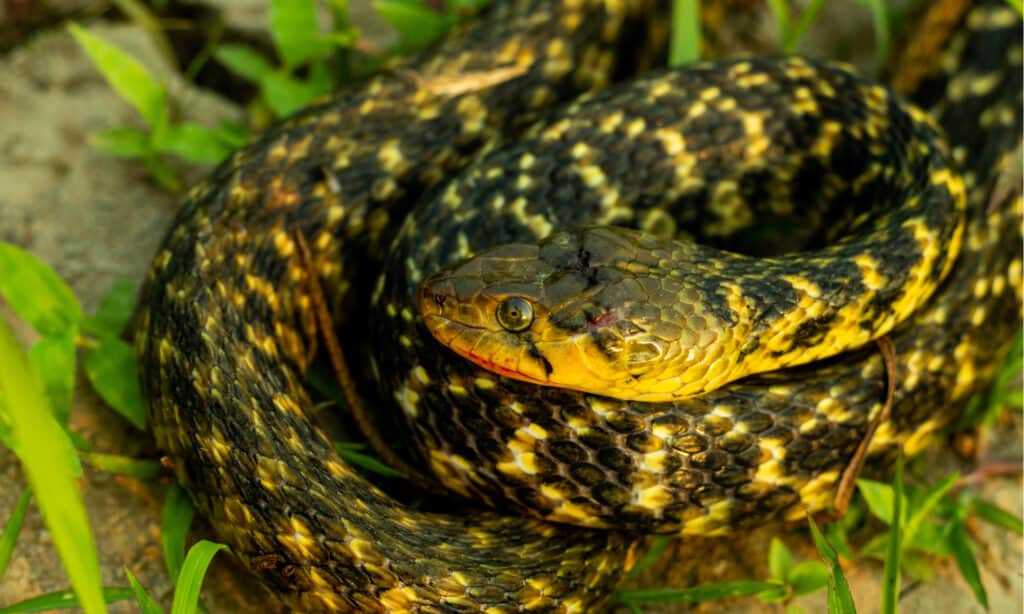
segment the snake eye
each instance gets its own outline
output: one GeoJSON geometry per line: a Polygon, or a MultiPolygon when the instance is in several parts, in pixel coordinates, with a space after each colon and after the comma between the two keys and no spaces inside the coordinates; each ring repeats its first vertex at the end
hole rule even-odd
{"type": "Polygon", "coordinates": [[[500,325],[505,329],[511,332],[518,332],[528,329],[532,323],[534,315],[532,305],[526,299],[519,297],[513,297],[502,300],[498,305],[496,311],[496,317],[500,325]]]}

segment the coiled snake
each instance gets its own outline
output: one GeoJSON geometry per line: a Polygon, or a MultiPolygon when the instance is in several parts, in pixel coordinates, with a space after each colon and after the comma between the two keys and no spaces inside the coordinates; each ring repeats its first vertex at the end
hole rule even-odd
{"type": "Polygon", "coordinates": [[[156,257],[141,294],[135,337],[156,442],[174,459],[176,475],[233,551],[291,607],[306,611],[588,611],[604,603],[628,562],[636,531],[713,534],[827,507],[836,482],[885,398],[886,373],[878,353],[858,347],[887,332],[893,337],[898,375],[891,415],[870,441],[874,455],[917,452],[985,380],[1020,315],[1020,195],[997,181],[1019,142],[1021,93],[1019,19],[999,1],[976,6],[912,96],[937,121],[844,69],[793,58],[703,63],[609,87],[652,54],[645,35],[659,8],[647,0],[499,1],[420,59],[294,116],[232,156],[191,192],[156,257]],[[322,288],[350,362],[375,376],[378,406],[397,403],[399,416],[387,427],[416,443],[411,465],[425,467],[450,489],[503,511],[455,515],[418,511],[394,502],[347,466],[309,415],[312,403],[303,378],[317,343],[316,288],[322,288]],[[811,251],[756,260],[671,240],[682,232],[718,246],[765,220],[827,228],[788,244],[811,251]],[[447,350],[428,334],[415,300],[421,283],[420,305],[439,338],[489,371],[447,350]],[[848,350],[835,359],[728,383],[749,374],[818,360],[848,350]],[[645,231],[571,229],[612,223],[645,231]],[[464,258],[503,243],[518,243],[458,265],[464,258]],[[592,92],[558,111],[559,102],[592,92]]]}

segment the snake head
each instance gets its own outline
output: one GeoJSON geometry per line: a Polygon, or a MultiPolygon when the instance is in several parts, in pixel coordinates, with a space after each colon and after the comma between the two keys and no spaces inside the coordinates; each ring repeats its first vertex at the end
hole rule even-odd
{"type": "Polygon", "coordinates": [[[682,392],[681,378],[701,377],[721,354],[715,343],[722,323],[701,312],[701,293],[677,277],[666,281],[658,270],[658,252],[638,243],[638,233],[622,229],[596,228],[558,232],[536,244],[509,244],[484,251],[456,266],[431,274],[418,287],[418,308],[428,329],[436,339],[460,355],[489,370],[513,379],[622,398],[661,400],[690,396],[698,392],[682,392]]]}

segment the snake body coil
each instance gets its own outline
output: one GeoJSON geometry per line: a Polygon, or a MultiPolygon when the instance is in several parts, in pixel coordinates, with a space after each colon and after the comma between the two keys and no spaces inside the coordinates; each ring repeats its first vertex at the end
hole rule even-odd
{"type": "MultiPolygon", "coordinates": [[[[410,66],[417,78],[391,74],[291,118],[230,158],[190,194],[145,280],[135,329],[141,376],[157,443],[175,459],[176,475],[223,538],[257,575],[295,609],[355,611],[588,611],[604,602],[625,567],[633,540],[627,533],[551,524],[544,519],[595,527],[711,533],[822,508],[830,501],[835,481],[884,399],[885,375],[880,359],[870,351],[851,352],[829,363],[726,385],[697,397],[651,404],[527,384],[483,370],[433,342],[416,312],[415,291],[425,275],[498,243],[535,240],[567,225],[627,223],[663,238],[630,238],[640,263],[679,228],[718,243],[761,216],[845,217],[852,237],[822,249],[839,258],[779,268],[793,291],[775,311],[754,293],[761,274],[727,292],[702,293],[701,306],[746,297],[760,310],[749,326],[772,330],[821,289],[849,298],[854,308],[829,303],[774,341],[764,336],[750,350],[815,359],[828,338],[850,348],[892,329],[900,373],[892,416],[871,441],[874,452],[916,451],[951,418],[994,367],[992,342],[1018,321],[1020,308],[1019,192],[1000,193],[997,174],[1020,137],[1020,51],[1018,18],[999,3],[978,7],[914,96],[947,131],[948,149],[926,119],[883,90],[837,69],[795,60],[757,60],[701,65],[590,95],[552,116],[547,109],[582,92],[601,90],[628,71],[656,6],[642,0],[618,2],[518,0],[497,4],[410,66]],[[345,340],[363,328],[351,315],[381,269],[386,270],[371,297],[380,320],[372,359],[385,400],[397,399],[405,428],[433,473],[454,490],[531,516],[430,514],[400,506],[349,469],[313,422],[303,376],[317,344],[312,281],[323,287],[345,340]],[[889,190],[920,197],[863,220],[837,203],[869,200],[889,190]],[[755,165],[775,143],[798,118],[804,125],[773,168],[755,165]],[[682,130],[671,128],[680,111],[696,118],[682,130]],[[903,239],[898,263],[891,260],[897,234],[903,239]],[[660,104],[654,92],[677,99],[677,105],[660,104]],[[601,126],[610,127],[611,139],[599,144],[601,126]],[[948,164],[964,174],[965,193],[948,164]]],[[[586,279],[596,261],[569,265],[586,279]]],[[[584,324],[609,321],[580,307],[584,324]]]]}

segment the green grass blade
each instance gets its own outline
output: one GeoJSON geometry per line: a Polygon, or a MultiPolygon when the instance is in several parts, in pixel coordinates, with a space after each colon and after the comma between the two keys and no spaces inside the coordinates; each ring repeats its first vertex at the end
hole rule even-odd
{"type": "Polygon", "coordinates": [[[884,565],[882,585],[882,601],[881,610],[882,614],[895,614],[898,608],[900,573],[900,562],[902,550],[903,510],[903,459],[901,451],[897,457],[893,487],[892,510],[891,516],[894,520],[890,525],[890,533],[889,546],[884,565]]]}
{"type": "Polygon", "coordinates": [[[120,455],[82,451],[78,454],[84,462],[96,468],[108,473],[128,476],[143,480],[154,480],[163,473],[163,467],[158,461],[132,458],[120,455]]]}
{"type": "Polygon", "coordinates": [[[669,52],[669,66],[677,66],[699,60],[701,52],[701,29],[699,0],[673,0],[671,30],[669,52]]]}
{"type": "Polygon", "coordinates": [[[76,328],[84,316],[77,298],[64,281],[47,265],[31,254],[7,242],[0,241],[0,292],[15,312],[43,336],[58,336],[76,328]]]}
{"type": "Polygon", "coordinates": [[[671,536],[664,535],[660,535],[654,537],[649,548],[645,554],[633,567],[627,575],[627,579],[635,578],[642,570],[657,562],[663,553],[675,539],[671,536]]]}
{"type": "Polygon", "coordinates": [[[939,483],[931,487],[925,492],[921,501],[912,511],[908,509],[909,514],[903,532],[903,544],[910,543],[914,538],[921,523],[933,509],[952,488],[959,477],[959,472],[954,472],[939,483]]]}
{"type": "Polygon", "coordinates": [[[794,565],[794,561],[791,552],[781,540],[777,537],[773,537],[770,544],[769,553],[769,567],[772,579],[784,582],[788,577],[794,565]]]}
{"type": "Polygon", "coordinates": [[[699,586],[683,589],[629,589],[616,591],[613,596],[614,602],[624,604],[655,603],[691,603],[731,597],[737,597],[755,595],[761,592],[779,587],[781,583],[775,582],[744,580],[740,580],[699,586]]]}
{"type": "Polygon", "coordinates": [[[411,2],[407,0],[374,0],[371,5],[399,34],[402,49],[407,50],[420,48],[441,36],[458,20],[454,17],[440,14],[427,8],[418,2],[411,2]]]}
{"type": "Polygon", "coordinates": [[[792,32],[791,19],[788,5],[786,0],[768,0],[768,5],[772,12],[780,39],[780,43],[784,53],[792,53],[792,32]]]}
{"type": "Polygon", "coordinates": [[[1024,0],[1006,0],[1007,4],[1012,8],[1018,12],[1024,18],[1024,0]]]}
{"type": "Polygon", "coordinates": [[[194,515],[194,509],[186,491],[176,483],[167,491],[162,512],[161,538],[164,558],[169,575],[173,581],[177,579],[182,567],[185,557],[185,543],[188,531],[194,515]]]}
{"type": "Polygon", "coordinates": [[[200,590],[207,569],[216,553],[227,548],[224,544],[219,544],[202,539],[191,547],[186,557],[177,580],[171,614],[194,614],[197,610],[200,590]]]}
{"type": "Polygon", "coordinates": [[[970,507],[971,513],[988,522],[993,525],[998,526],[1018,534],[1024,534],[1024,523],[1020,518],[1005,510],[991,503],[975,497],[971,502],[970,507]]]}
{"type": "Polygon", "coordinates": [[[70,22],[68,29],[79,44],[87,53],[101,73],[116,92],[136,109],[154,130],[160,130],[166,122],[167,100],[164,87],[153,78],[140,63],[127,52],[89,32],[76,24],[70,22]]]}
{"type": "Polygon", "coordinates": [[[850,589],[842,569],[836,550],[824,536],[811,515],[807,516],[811,532],[819,553],[828,565],[830,576],[828,582],[828,608],[829,614],[857,614],[850,589]]]}
{"type": "Polygon", "coordinates": [[[891,29],[889,9],[885,0],[860,0],[862,4],[866,5],[871,13],[872,17],[875,40],[875,56],[876,71],[881,74],[889,59],[891,39],[891,29]]]}
{"type": "Polygon", "coordinates": [[[813,0],[801,13],[796,23],[792,26],[788,43],[790,47],[784,48],[784,52],[788,54],[796,52],[803,38],[811,26],[816,20],[825,4],[824,0],[813,0]]]}
{"type": "MultiPolygon", "coordinates": [[[[47,612],[52,610],[82,607],[78,597],[74,591],[66,590],[41,595],[1,608],[0,614],[7,614],[37,612],[47,612]]],[[[101,593],[102,603],[109,604],[134,598],[134,593],[130,588],[116,587],[103,587],[101,593]]]]}
{"type": "Polygon", "coordinates": [[[948,541],[950,549],[963,578],[970,587],[979,603],[984,609],[988,610],[988,602],[987,593],[981,580],[979,569],[966,535],[962,518],[953,518],[951,522],[948,541]]]}
{"type": "Polygon", "coordinates": [[[262,55],[256,51],[244,45],[226,43],[219,46],[214,53],[215,59],[235,74],[254,83],[259,83],[264,75],[274,71],[273,65],[262,55]]]}
{"type": "Polygon", "coordinates": [[[143,614],[164,614],[162,607],[155,601],[138,581],[128,568],[125,568],[125,574],[129,581],[131,588],[134,593],[137,602],[143,614]]]}
{"type": "Polygon", "coordinates": [[[69,578],[87,614],[105,612],[96,547],[78,487],[75,465],[66,461],[67,451],[74,446],[54,417],[24,355],[4,320],[0,317],[0,393],[10,421],[12,438],[18,444],[16,450],[35,494],[37,504],[45,520],[69,578]]]}
{"type": "Polygon", "coordinates": [[[22,493],[14,509],[8,519],[0,536],[0,578],[2,578],[8,565],[22,527],[23,523],[31,498],[31,488],[26,488],[22,493]]]}
{"type": "Polygon", "coordinates": [[[351,464],[385,477],[402,477],[403,474],[370,455],[359,451],[361,444],[352,445],[350,442],[340,442],[335,444],[336,449],[343,458],[351,464]]]}

